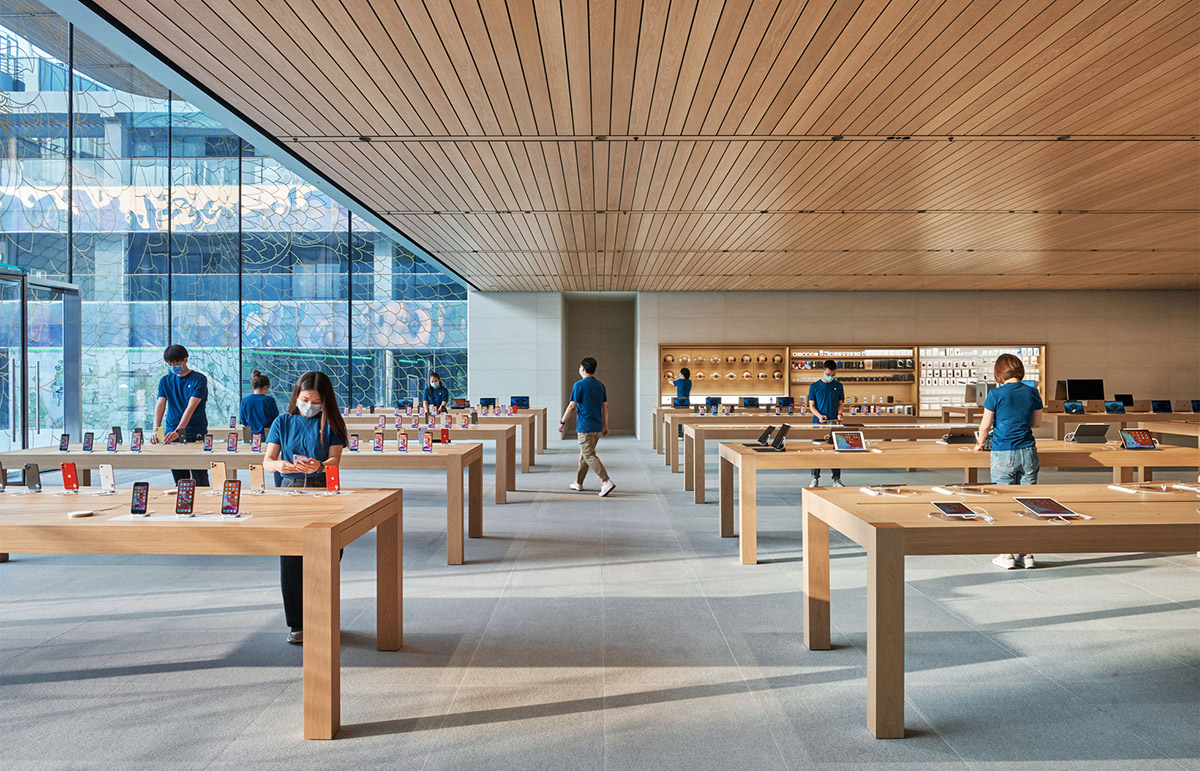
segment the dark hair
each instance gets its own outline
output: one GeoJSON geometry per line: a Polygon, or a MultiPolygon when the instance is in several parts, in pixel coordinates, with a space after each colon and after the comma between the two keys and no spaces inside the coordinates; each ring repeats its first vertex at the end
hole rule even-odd
{"type": "Polygon", "coordinates": [[[433,379],[435,378],[439,380],[440,382],[441,378],[441,377],[439,373],[435,371],[434,371],[430,373],[429,379],[433,379]]]}
{"type": "Polygon", "coordinates": [[[168,346],[165,350],[163,357],[165,362],[172,364],[181,362],[188,358],[188,353],[186,347],[176,344],[168,346]]]}
{"type": "Polygon", "coordinates": [[[689,368],[684,367],[680,369],[680,376],[684,379],[690,379],[691,372],[689,368]]]}
{"type": "Polygon", "coordinates": [[[345,423],[340,413],[332,384],[328,376],[321,372],[309,371],[299,377],[294,387],[286,412],[290,414],[300,414],[296,404],[300,391],[315,390],[320,395],[322,403],[319,434],[323,445],[325,441],[325,427],[328,425],[336,436],[344,442],[348,442],[348,435],[345,423]]]}
{"type": "Polygon", "coordinates": [[[1015,355],[1008,353],[1004,353],[997,358],[994,369],[994,375],[996,382],[1003,384],[1006,381],[1013,378],[1020,380],[1024,380],[1025,371],[1024,366],[1020,359],[1015,355]]]}
{"type": "Polygon", "coordinates": [[[823,369],[836,371],[838,367],[836,361],[832,359],[826,359],[823,363],[823,369]]]}
{"type": "Polygon", "coordinates": [[[252,371],[251,386],[252,384],[252,389],[259,389],[268,388],[270,385],[270,381],[268,377],[262,374],[259,370],[256,369],[252,371]]]}
{"type": "Polygon", "coordinates": [[[592,357],[584,357],[580,363],[581,366],[587,374],[594,374],[597,367],[597,361],[592,357]]]}

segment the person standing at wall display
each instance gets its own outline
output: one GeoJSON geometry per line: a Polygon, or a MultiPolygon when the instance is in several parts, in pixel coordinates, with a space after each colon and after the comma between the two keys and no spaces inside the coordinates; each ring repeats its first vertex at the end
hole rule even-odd
{"type": "Polygon", "coordinates": [[[680,370],[680,377],[671,383],[677,388],[676,398],[690,398],[693,383],[690,371],[686,366],[680,370]]]}
{"type": "Polygon", "coordinates": [[[604,466],[596,454],[596,446],[598,439],[609,434],[609,408],[604,384],[594,376],[598,363],[593,357],[584,357],[581,362],[579,372],[581,379],[574,384],[570,399],[559,425],[560,433],[564,431],[566,422],[574,410],[577,414],[576,430],[580,449],[580,456],[576,481],[570,485],[571,490],[581,491],[589,468],[601,479],[600,497],[606,497],[615,487],[604,466]]]}
{"type": "Polygon", "coordinates": [[[241,401],[239,411],[239,422],[250,429],[252,434],[257,434],[265,438],[269,429],[279,412],[276,400],[268,394],[270,379],[257,370],[253,370],[251,379],[252,393],[244,397],[241,401]]]}
{"type": "MultiPolygon", "coordinates": [[[[843,385],[836,380],[837,362],[831,359],[823,361],[823,374],[821,380],[811,383],[807,398],[808,406],[813,415],[812,421],[815,425],[830,422],[840,422],[845,399],[843,385]]],[[[813,469],[808,487],[815,488],[820,486],[820,469],[813,469]]],[[[832,487],[843,487],[840,477],[841,469],[831,469],[832,487]]]]}
{"type": "MultiPolygon", "coordinates": [[[[310,371],[301,375],[294,387],[287,410],[273,422],[266,444],[263,463],[264,471],[282,474],[281,487],[322,488],[326,486],[325,468],[339,465],[343,448],[348,440],[346,425],[340,413],[331,381],[324,373],[310,371]]],[[[280,557],[282,592],[286,622],[290,629],[286,642],[294,644],[303,644],[303,558],[293,555],[280,557]]]]}
{"type": "MultiPolygon", "coordinates": [[[[1005,353],[999,356],[994,366],[994,377],[999,386],[987,393],[975,450],[984,452],[991,431],[991,446],[990,467],[992,484],[1004,485],[1032,485],[1038,482],[1039,462],[1033,430],[1041,425],[1043,404],[1038,390],[1023,383],[1025,371],[1023,364],[1017,356],[1005,353]]],[[[1005,570],[1020,567],[1031,569],[1035,567],[1034,555],[1028,553],[1020,557],[1012,553],[998,555],[992,562],[1005,570]]]]}
{"type": "Polygon", "coordinates": [[[449,401],[449,391],[443,384],[438,372],[431,372],[429,382],[424,391],[423,398],[423,402],[428,410],[436,412],[443,412],[447,410],[449,401]]]}
{"type": "MultiPolygon", "coordinates": [[[[165,439],[166,443],[197,441],[202,441],[208,430],[208,422],[205,408],[208,396],[208,385],[206,376],[188,367],[188,351],[181,345],[170,345],[164,352],[164,359],[170,371],[159,380],[151,442],[156,442],[157,429],[162,425],[166,432],[165,439]]],[[[210,486],[210,480],[208,470],[172,469],[174,481],[191,478],[196,480],[198,486],[210,486]]]]}

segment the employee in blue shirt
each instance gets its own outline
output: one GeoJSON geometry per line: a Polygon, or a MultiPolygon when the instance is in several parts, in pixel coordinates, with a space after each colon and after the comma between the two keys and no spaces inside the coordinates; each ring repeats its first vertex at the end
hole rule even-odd
{"type": "Polygon", "coordinates": [[[279,412],[276,400],[268,394],[270,379],[255,369],[252,373],[252,393],[244,397],[241,401],[239,411],[239,422],[250,429],[251,433],[266,438],[268,431],[279,412]]]}
{"type": "MultiPolygon", "coordinates": [[[[263,464],[264,471],[282,474],[281,487],[326,487],[325,468],[339,465],[343,448],[348,440],[346,425],[339,411],[332,384],[324,373],[310,371],[301,375],[294,387],[287,411],[276,419],[271,426],[265,450],[263,464]]],[[[303,562],[300,556],[281,556],[281,584],[286,622],[290,629],[287,641],[293,644],[303,644],[303,562]]]]}
{"type": "MultiPolygon", "coordinates": [[[[181,345],[170,345],[164,352],[164,359],[170,371],[159,380],[154,419],[154,431],[150,440],[155,443],[158,427],[163,426],[166,432],[165,441],[169,443],[180,441],[201,441],[207,433],[208,423],[205,407],[208,396],[208,386],[206,376],[188,367],[188,351],[181,345]]],[[[187,478],[195,479],[198,486],[210,486],[209,471],[186,469],[178,470],[172,469],[172,474],[176,482],[187,478]]]]}
{"type": "Polygon", "coordinates": [[[680,377],[671,383],[677,388],[676,398],[690,398],[693,382],[690,378],[691,373],[689,369],[685,367],[680,369],[680,377]]]}
{"type": "Polygon", "coordinates": [[[576,481],[569,487],[580,492],[589,469],[601,479],[600,497],[606,497],[615,487],[615,483],[611,480],[605,467],[596,454],[595,450],[598,439],[609,434],[608,418],[609,414],[605,385],[594,376],[598,363],[593,357],[584,357],[581,362],[579,372],[581,379],[574,384],[570,399],[559,425],[560,433],[564,431],[566,422],[574,410],[577,414],[576,429],[580,452],[576,481]]]}
{"type": "MultiPolygon", "coordinates": [[[[836,380],[837,362],[828,358],[823,364],[824,369],[822,379],[811,384],[807,396],[808,407],[813,414],[812,422],[817,425],[829,422],[840,422],[842,410],[845,399],[843,385],[836,380]]],[[[841,469],[832,469],[832,487],[843,487],[840,477],[841,469]]],[[[819,487],[820,477],[820,469],[814,469],[808,487],[813,488],[819,487]]]]}
{"type": "Polygon", "coordinates": [[[442,383],[439,373],[433,371],[430,375],[429,382],[424,391],[423,400],[427,410],[434,412],[443,412],[447,410],[449,399],[449,391],[442,383]]]}
{"type": "MultiPolygon", "coordinates": [[[[987,393],[975,450],[985,452],[988,435],[991,431],[990,471],[992,484],[1005,485],[1032,485],[1038,482],[1039,460],[1033,430],[1041,425],[1043,405],[1039,391],[1023,383],[1025,371],[1022,361],[1014,354],[1001,354],[995,363],[994,377],[999,386],[987,393]]],[[[1031,569],[1036,566],[1033,554],[1025,554],[1020,557],[1013,553],[997,555],[992,562],[1005,570],[1020,567],[1031,569]]]]}

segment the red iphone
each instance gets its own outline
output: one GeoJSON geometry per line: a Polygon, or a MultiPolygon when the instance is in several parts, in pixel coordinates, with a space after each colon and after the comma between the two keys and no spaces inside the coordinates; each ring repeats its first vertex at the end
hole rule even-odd
{"type": "Polygon", "coordinates": [[[72,491],[79,491],[79,484],[77,475],[76,464],[72,462],[65,462],[60,464],[63,479],[64,489],[72,491]]]}
{"type": "Polygon", "coordinates": [[[440,440],[442,444],[449,444],[451,440],[450,437],[450,430],[446,428],[441,429],[440,440]]]}
{"type": "Polygon", "coordinates": [[[327,492],[340,492],[340,476],[338,466],[326,466],[325,470],[326,480],[326,486],[327,492]]]}

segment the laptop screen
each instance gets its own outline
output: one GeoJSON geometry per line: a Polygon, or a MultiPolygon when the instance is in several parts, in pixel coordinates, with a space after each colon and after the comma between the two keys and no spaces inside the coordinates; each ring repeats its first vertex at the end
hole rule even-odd
{"type": "Polygon", "coordinates": [[[1151,400],[1151,408],[1153,413],[1169,413],[1172,411],[1171,406],[1171,402],[1168,400],[1151,400]]]}
{"type": "Polygon", "coordinates": [[[1084,414],[1084,404],[1080,401],[1066,401],[1064,404],[1064,411],[1068,414],[1084,414]]]}
{"type": "Polygon", "coordinates": [[[689,397],[672,397],[672,408],[686,408],[690,406],[690,401],[689,397]]]}
{"type": "Polygon", "coordinates": [[[1119,401],[1105,401],[1106,412],[1110,414],[1124,414],[1125,410],[1125,406],[1123,402],[1119,401]]]}

